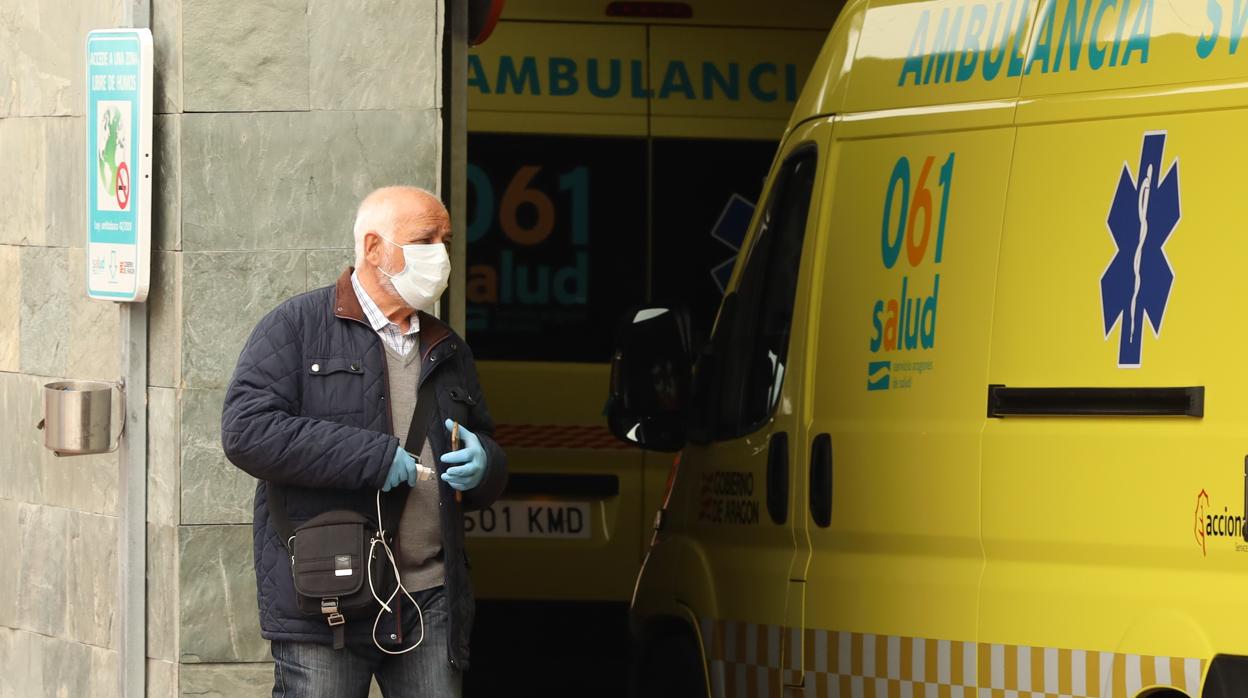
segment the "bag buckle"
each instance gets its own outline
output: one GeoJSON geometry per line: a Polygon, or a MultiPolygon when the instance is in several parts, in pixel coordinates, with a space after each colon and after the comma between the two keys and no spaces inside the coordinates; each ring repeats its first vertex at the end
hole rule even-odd
{"type": "Polygon", "coordinates": [[[339,611],[337,597],[322,598],[321,605],[322,613],[328,617],[326,619],[329,626],[334,627],[345,624],[345,617],[339,611]]]}

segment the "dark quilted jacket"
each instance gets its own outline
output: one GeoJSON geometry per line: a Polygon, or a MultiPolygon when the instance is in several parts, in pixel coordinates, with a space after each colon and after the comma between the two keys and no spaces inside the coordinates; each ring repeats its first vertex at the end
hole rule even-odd
{"type": "MultiPolygon", "coordinates": [[[[268,516],[265,480],[285,486],[287,509],[295,526],[327,510],[352,509],[375,519],[375,492],[383,485],[399,442],[392,434],[385,355],[381,340],[368,324],[353,289],[348,268],[336,284],[289,299],[261,320],[243,348],[225,400],[222,419],[222,442],[226,456],[235,465],[259,480],[254,501],[254,556],[262,634],[267,639],[332,643],[332,633],[323,618],[304,616],[297,610],[289,557],[268,516]]],[[[442,482],[440,508],[449,606],[449,661],[460,670],[467,669],[474,606],[463,539],[463,510],[488,507],[503,491],[506,481],[506,457],[492,437],[493,429],[471,353],[466,343],[436,318],[420,314],[421,384],[433,380],[437,402],[427,436],[441,473],[440,456],[449,450],[450,436],[442,425],[448,417],[462,423],[479,437],[488,454],[488,471],[482,483],[457,502],[453,489],[442,482]]],[[[346,638],[351,646],[371,647],[372,622],[349,621],[346,638]]],[[[410,636],[416,625],[416,613],[409,607],[402,610],[403,636],[410,636]]],[[[387,615],[377,635],[384,639],[399,630],[387,615]]]]}

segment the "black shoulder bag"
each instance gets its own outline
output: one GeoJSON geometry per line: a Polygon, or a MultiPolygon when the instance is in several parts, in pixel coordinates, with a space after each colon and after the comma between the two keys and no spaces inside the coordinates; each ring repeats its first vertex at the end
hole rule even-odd
{"type": "MultiPolygon", "coordinates": [[[[398,522],[410,490],[400,487],[379,495],[380,522],[352,510],[331,510],[314,517],[296,528],[291,523],[286,506],[286,488],[271,482],[266,482],[269,518],[289,552],[298,608],[306,615],[323,617],[333,631],[334,649],[345,647],[345,625],[347,621],[375,616],[382,607],[376,598],[391,599],[399,583],[388,556],[375,554],[375,548],[383,538],[387,546],[394,544],[398,522]]],[[[413,454],[420,454],[433,413],[435,398],[431,382],[421,386],[403,449],[413,454]]]]}

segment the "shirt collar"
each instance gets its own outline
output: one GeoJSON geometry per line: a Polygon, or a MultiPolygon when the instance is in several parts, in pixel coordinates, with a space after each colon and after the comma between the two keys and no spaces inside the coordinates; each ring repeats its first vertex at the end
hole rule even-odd
{"type": "MultiPolygon", "coordinates": [[[[380,331],[390,325],[399,326],[390,321],[368,294],[358,279],[358,272],[353,271],[351,275],[352,285],[366,317],[374,331],[380,331]]],[[[405,335],[411,335],[419,332],[419,317],[414,311],[410,317],[409,328],[405,335]]]]}

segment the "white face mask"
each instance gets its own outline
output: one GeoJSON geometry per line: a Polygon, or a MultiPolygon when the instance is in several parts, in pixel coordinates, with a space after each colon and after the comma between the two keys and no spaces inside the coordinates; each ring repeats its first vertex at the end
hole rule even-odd
{"type": "Polygon", "coordinates": [[[389,274],[379,266],[378,270],[391,281],[395,290],[405,303],[417,310],[429,313],[447,287],[450,273],[450,261],[445,245],[441,243],[400,245],[383,237],[385,241],[402,249],[404,260],[404,268],[397,274],[389,274]]]}

